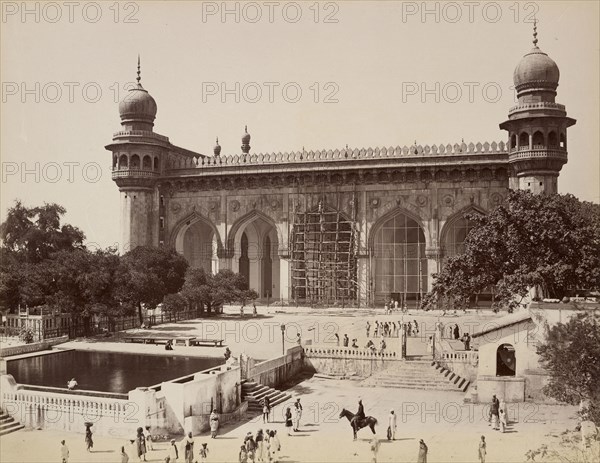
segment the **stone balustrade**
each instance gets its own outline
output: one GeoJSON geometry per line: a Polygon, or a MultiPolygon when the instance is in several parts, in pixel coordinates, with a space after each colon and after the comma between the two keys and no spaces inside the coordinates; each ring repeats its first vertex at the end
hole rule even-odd
{"type": "Polygon", "coordinates": [[[127,178],[131,177],[136,178],[151,178],[159,176],[159,172],[155,171],[151,169],[114,169],[112,172],[112,179],[127,178]]]}
{"type": "Polygon", "coordinates": [[[305,163],[316,162],[350,162],[358,160],[403,158],[416,157],[431,157],[464,155],[507,154],[507,144],[501,142],[468,144],[464,143],[459,144],[435,145],[419,145],[375,148],[305,151],[271,153],[245,154],[226,156],[200,157],[187,157],[177,156],[169,160],[168,169],[173,170],[195,168],[279,164],[305,163]]]}
{"type": "Polygon", "coordinates": [[[444,361],[461,362],[472,364],[473,363],[477,363],[479,358],[479,353],[476,351],[456,351],[452,352],[442,352],[440,358],[440,359],[444,361]]]}
{"type": "Polygon", "coordinates": [[[169,141],[168,137],[159,134],[151,131],[133,130],[128,131],[118,131],[113,134],[113,138],[128,137],[146,137],[158,139],[167,142],[169,141]]]}
{"type": "Polygon", "coordinates": [[[344,358],[372,359],[387,360],[391,360],[400,359],[400,354],[394,350],[385,350],[383,353],[378,350],[372,351],[371,349],[346,347],[308,346],[305,349],[305,355],[309,358],[329,357],[344,358]]]}
{"type": "Polygon", "coordinates": [[[567,154],[566,150],[558,148],[554,149],[548,149],[544,148],[542,149],[530,149],[527,147],[519,147],[519,149],[511,151],[509,155],[509,160],[514,160],[524,158],[555,158],[567,160],[567,154]]]}

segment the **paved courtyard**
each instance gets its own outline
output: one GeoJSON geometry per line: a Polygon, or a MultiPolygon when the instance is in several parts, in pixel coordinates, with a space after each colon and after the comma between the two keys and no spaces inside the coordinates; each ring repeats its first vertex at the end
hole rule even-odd
{"type": "MultiPolygon", "coordinates": [[[[523,462],[526,451],[558,439],[561,432],[574,427],[576,407],[555,405],[515,404],[509,406],[509,417],[512,423],[504,435],[488,426],[483,405],[463,404],[464,393],[360,387],[358,381],[324,379],[313,377],[300,382],[291,389],[293,399],[300,397],[304,406],[300,432],[288,438],[283,423],[284,403],[274,409],[274,422],[264,426],[261,419],[249,417],[245,422],[222,426],[218,439],[212,440],[205,434],[196,437],[197,451],[201,442],[207,442],[210,452],[208,462],[236,462],[239,447],[248,430],[254,432],[261,428],[278,429],[282,447],[280,461],[291,462],[370,462],[369,441],[372,433],[367,429],[360,430],[357,442],[353,441],[350,425],[345,418],[338,418],[343,407],[356,412],[358,396],[363,399],[366,414],[378,418],[377,435],[382,440],[378,462],[413,462],[417,460],[420,438],[429,446],[428,462],[476,462],[478,443],[481,435],[485,435],[488,443],[488,462],[523,462]],[[392,443],[384,439],[390,407],[398,414],[398,439],[392,443]]],[[[242,351],[258,359],[266,359],[281,353],[281,322],[287,325],[285,347],[295,345],[296,332],[300,330],[303,341],[310,339],[318,343],[334,342],[333,333],[348,334],[351,339],[356,337],[361,347],[366,341],[365,324],[367,320],[399,321],[401,314],[383,315],[381,310],[353,310],[343,314],[341,310],[315,310],[290,308],[288,313],[279,313],[280,308],[259,307],[259,316],[240,319],[238,309],[231,307],[222,318],[188,321],[154,327],[153,332],[223,338],[235,355],[242,351]]],[[[27,430],[3,436],[0,442],[0,461],[25,463],[59,461],[60,439],[66,439],[71,452],[71,462],[120,462],[118,450],[124,444],[131,461],[137,461],[129,441],[98,436],[92,453],[85,452],[83,434],[62,433],[57,431],[27,430]]],[[[69,347],[165,354],[164,346],[124,343],[110,337],[96,340],[71,342],[63,346],[69,347]]],[[[443,323],[456,323],[473,333],[475,326],[493,322],[499,315],[469,313],[454,317],[439,317],[443,323]]],[[[224,348],[176,346],[168,355],[222,356],[224,348]]],[[[431,330],[438,319],[437,314],[414,313],[404,316],[405,321],[416,319],[420,325],[426,322],[431,330]]],[[[148,461],[164,461],[167,443],[159,442],[147,456],[148,461]]],[[[411,338],[408,349],[413,355],[425,353],[426,337],[411,338]]]]}
{"type": "MultiPolygon", "coordinates": [[[[416,462],[420,439],[424,439],[429,448],[428,462],[476,462],[478,441],[484,434],[488,443],[488,462],[522,462],[526,451],[557,438],[547,437],[573,427],[575,407],[526,404],[515,404],[509,407],[512,423],[505,434],[492,430],[485,419],[484,406],[462,404],[463,394],[450,392],[403,390],[358,387],[355,382],[312,378],[300,383],[292,389],[293,399],[301,397],[304,408],[300,431],[288,438],[283,422],[284,403],[273,411],[274,422],[263,426],[262,419],[248,417],[248,422],[223,426],[217,439],[211,440],[206,433],[195,438],[198,446],[207,441],[210,451],[210,462],[236,462],[239,446],[247,432],[265,428],[276,429],[281,437],[281,461],[290,462],[370,462],[369,441],[372,435],[369,429],[360,430],[355,443],[347,419],[338,417],[342,407],[356,412],[357,397],[362,397],[366,414],[378,418],[377,436],[384,440],[389,409],[393,407],[398,415],[397,441],[382,441],[378,462],[416,462]]],[[[85,451],[83,434],[66,434],[55,431],[21,431],[1,437],[0,460],[5,463],[13,462],[18,463],[59,461],[59,441],[66,438],[71,452],[71,462],[120,462],[117,450],[124,444],[130,456],[135,453],[128,440],[97,437],[92,454],[85,451]]],[[[161,462],[166,455],[166,443],[156,443],[156,449],[147,455],[147,461],[161,462]]]]}

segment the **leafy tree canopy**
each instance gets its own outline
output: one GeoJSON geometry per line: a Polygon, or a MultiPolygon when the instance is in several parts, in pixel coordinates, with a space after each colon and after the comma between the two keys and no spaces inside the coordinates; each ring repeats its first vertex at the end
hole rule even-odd
{"type": "Polygon", "coordinates": [[[248,285],[243,275],[235,273],[228,269],[221,270],[217,273],[213,275],[201,268],[188,270],[181,294],[190,304],[205,307],[209,311],[226,303],[240,302],[244,303],[248,300],[253,300],[258,298],[258,294],[253,290],[248,289],[248,285]]]}
{"type": "Polygon", "coordinates": [[[142,322],[142,302],[154,307],[161,302],[167,294],[177,293],[183,285],[188,264],[185,258],[172,249],[164,248],[157,248],[146,246],[139,246],[121,257],[120,264],[116,277],[117,281],[117,297],[126,305],[130,307],[137,307],[140,318],[142,322]]]}
{"type": "Polygon", "coordinates": [[[515,295],[525,296],[531,287],[540,287],[544,296],[563,298],[570,290],[581,289],[600,290],[600,205],[580,201],[572,195],[535,195],[526,191],[511,191],[506,201],[487,215],[483,216],[471,214],[467,217],[476,225],[465,238],[465,252],[448,260],[440,273],[434,276],[433,290],[425,301],[429,303],[440,297],[447,297],[463,302],[473,295],[494,285],[497,305],[513,305],[515,295]]]}
{"type": "Polygon", "coordinates": [[[543,364],[550,374],[550,379],[544,390],[545,394],[558,400],[576,405],[583,401],[588,404],[589,418],[596,423],[600,423],[600,317],[590,312],[576,314],[566,323],[560,323],[550,328],[546,340],[538,346],[538,353],[543,364]]]}
{"type": "Polygon", "coordinates": [[[67,212],[62,206],[55,204],[45,204],[39,207],[29,208],[24,207],[20,201],[16,201],[15,205],[8,210],[7,218],[0,226],[0,239],[2,239],[2,247],[5,251],[9,251],[20,262],[36,263],[48,258],[52,253],[64,250],[83,249],[84,233],[79,229],[68,224],[61,225],[61,217],[67,212]]]}

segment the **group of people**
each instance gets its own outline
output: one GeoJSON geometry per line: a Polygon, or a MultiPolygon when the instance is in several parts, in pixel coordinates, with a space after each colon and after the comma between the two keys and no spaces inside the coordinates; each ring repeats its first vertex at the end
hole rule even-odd
{"type": "Polygon", "coordinates": [[[504,401],[500,402],[496,395],[493,395],[489,413],[488,418],[488,425],[493,427],[494,430],[499,430],[503,433],[505,432],[508,425],[508,419],[506,409],[506,404],[504,401]]]}
{"type": "Polygon", "coordinates": [[[289,407],[286,408],[285,417],[285,424],[287,431],[289,437],[291,435],[290,430],[297,432],[299,431],[300,422],[303,408],[300,401],[298,397],[296,401],[293,405],[293,407],[289,407]],[[292,414],[292,408],[294,409],[292,414]]]}
{"type": "MultiPolygon", "coordinates": [[[[252,313],[253,317],[256,317],[258,315],[257,308],[255,303],[253,303],[252,306],[252,313]]],[[[243,319],[244,315],[244,311],[245,305],[243,302],[242,305],[240,307],[240,315],[243,319]]]]}
{"type": "Polygon", "coordinates": [[[392,298],[390,300],[385,302],[384,306],[385,312],[386,314],[390,314],[394,311],[396,311],[400,310],[404,313],[406,313],[408,309],[406,305],[406,304],[401,305],[400,301],[399,301],[392,298]]]}
{"type": "Polygon", "coordinates": [[[415,318],[413,321],[403,322],[404,321],[392,322],[380,322],[376,319],[373,325],[368,320],[366,323],[366,335],[368,339],[370,337],[371,329],[373,329],[373,337],[400,337],[400,331],[402,326],[406,326],[406,332],[408,336],[417,336],[419,333],[419,324],[415,318]]]}
{"type": "Polygon", "coordinates": [[[248,432],[240,449],[238,457],[239,463],[250,463],[261,462],[270,463],[277,462],[279,453],[281,449],[281,445],[276,430],[265,429],[265,432],[260,428],[254,436],[252,432],[248,432]]]}

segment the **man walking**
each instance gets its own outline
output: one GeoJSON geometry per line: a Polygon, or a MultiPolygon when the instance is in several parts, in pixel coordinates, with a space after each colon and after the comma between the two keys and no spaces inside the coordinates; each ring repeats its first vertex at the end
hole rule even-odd
{"type": "Polygon", "coordinates": [[[392,408],[389,415],[388,420],[389,431],[388,436],[391,437],[391,440],[395,440],[395,434],[397,426],[397,416],[392,408]]]}
{"type": "Polygon", "coordinates": [[[297,399],[294,405],[295,409],[294,426],[294,431],[298,432],[299,430],[299,426],[303,408],[300,402],[300,398],[297,398],[297,399]]]}
{"type": "Polygon", "coordinates": [[[478,451],[478,455],[480,463],[485,463],[485,459],[487,451],[486,452],[487,445],[486,447],[485,436],[482,435],[479,444],[478,451]]]}

